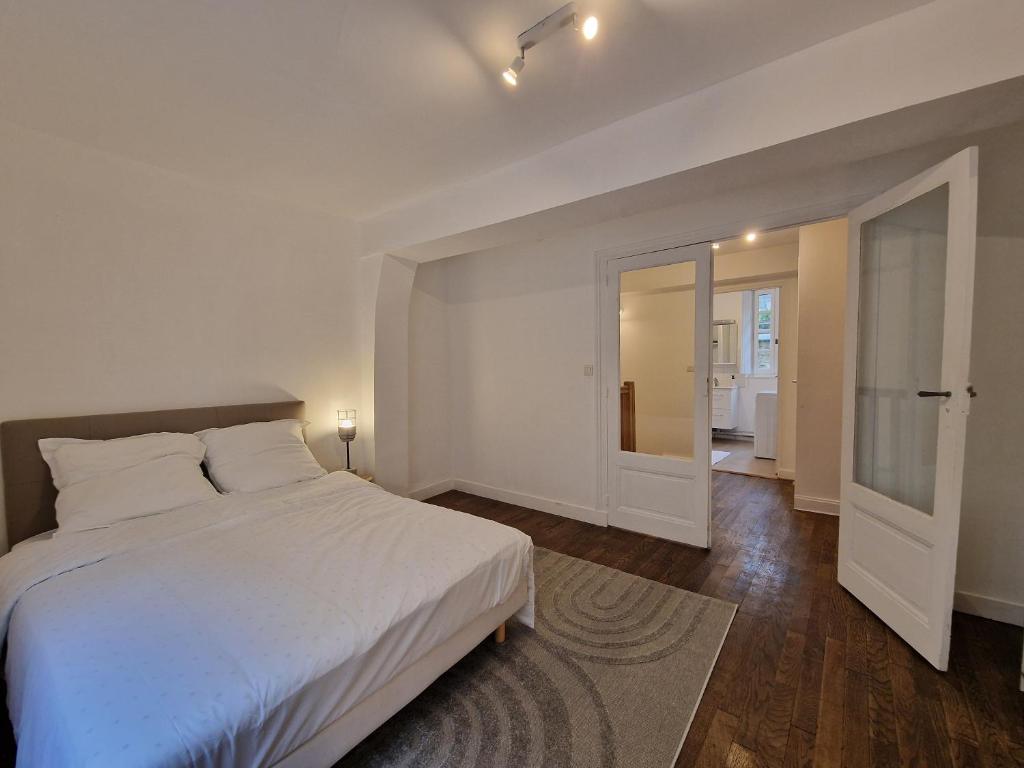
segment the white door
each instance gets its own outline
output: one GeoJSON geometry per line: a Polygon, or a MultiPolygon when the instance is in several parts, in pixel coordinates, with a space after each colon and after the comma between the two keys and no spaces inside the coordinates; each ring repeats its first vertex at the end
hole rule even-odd
{"type": "Polygon", "coordinates": [[[970,148],[851,212],[844,382],[842,477],[838,581],[939,670],[947,668],[960,511],[966,423],[970,405],[969,366],[976,228],[977,149],[970,148]]]}
{"type": "Polygon", "coordinates": [[[709,545],[710,476],[710,392],[712,264],[710,243],[609,260],[607,264],[602,297],[602,330],[606,404],[609,524],[705,548],[709,545]]]}

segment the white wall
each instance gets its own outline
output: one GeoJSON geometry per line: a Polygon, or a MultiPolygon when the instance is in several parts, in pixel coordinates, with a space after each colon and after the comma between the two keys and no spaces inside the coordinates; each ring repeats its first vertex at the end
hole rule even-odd
{"type": "Polygon", "coordinates": [[[588,243],[569,236],[514,249],[460,257],[449,262],[449,329],[452,477],[486,487],[504,489],[592,509],[595,505],[596,420],[593,379],[584,376],[583,366],[594,362],[594,265],[588,243]]]}
{"type": "Polygon", "coordinates": [[[743,311],[744,305],[742,293],[737,291],[715,293],[713,301],[713,320],[731,320],[735,323],[737,334],[736,354],[737,366],[741,360],[740,343],[743,332],[743,311]]]}
{"type": "Polygon", "coordinates": [[[799,343],[797,369],[796,460],[795,499],[797,508],[837,514],[839,510],[842,413],[843,350],[846,292],[847,219],[843,218],[799,228],[799,343]]]}
{"type": "MultiPolygon", "coordinates": [[[[307,401],[308,437],[315,454],[328,467],[343,463],[336,434],[336,408],[360,406],[355,266],[356,232],[350,222],[204,188],[173,175],[0,123],[0,420],[264,401],[297,398],[307,401]]],[[[361,443],[352,444],[358,461],[361,443]]]]}
{"type": "Polygon", "coordinates": [[[370,430],[364,430],[365,465],[377,484],[395,494],[407,495],[410,489],[410,341],[410,309],[416,265],[405,260],[386,254],[378,254],[360,259],[358,274],[360,298],[359,309],[363,330],[360,346],[363,400],[368,404],[363,410],[369,414],[370,430]]]}
{"type": "Polygon", "coordinates": [[[410,488],[415,490],[426,489],[434,490],[438,484],[444,484],[451,480],[451,423],[453,406],[450,398],[449,373],[450,364],[447,260],[420,265],[414,279],[410,307],[409,338],[409,391],[415,394],[409,401],[410,437],[410,488]]]}
{"type": "MultiPolygon", "coordinates": [[[[1024,436],[1024,406],[1021,401],[1021,385],[1024,380],[1024,236],[987,235],[979,238],[976,259],[975,294],[972,337],[971,380],[980,395],[972,402],[968,426],[957,578],[957,608],[1024,625],[1024,461],[1019,447],[1024,436]]],[[[979,201],[982,209],[995,203],[983,190],[979,201]]],[[[1017,197],[1018,210],[1024,210],[1024,195],[1017,197]]],[[[984,154],[980,172],[985,171],[984,154]]]]}
{"type": "MultiPolygon", "coordinates": [[[[577,230],[543,240],[507,246],[447,259],[443,268],[421,264],[415,283],[410,323],[412,392],[429,391],[428,403],[441,403],[440,393],[447,390],[450,419],[447,431],[431,405],[414,406],[410,430],[414,446],[412,492],[442,482],[444,453],[430,446],[450,444],[451,462],[447,478],[495,495],[495,490],[519,495],[521,501],[552,500],[566,506],[570,514],[597,508],[597,423],[595,379],[584,375],[584,367],[596,360],[596,251],[736,221],[745,215],[766,214],[766,199],[785,207],[809,204],[822,198],[821,190],[809,184],[782,194],[753,188],[696,205],[669,208],[577,230]],[[447,341],[426,330],[444,326],[437,317],[446,291],[438,282],[446,283],[447,341]],[[446,347],[449,360],[447,372],[433,363],[446,347]],[[415,456],[428,448],[430,456],[415,456]]],[[[753,273],[792,274],[796,255],[794,246],[786,254],[738,254],[716,266],[716,279],[743,285],[743,276],[753,273]]],[[[795,284],[790,292],[795,313],[795,284]]]]}

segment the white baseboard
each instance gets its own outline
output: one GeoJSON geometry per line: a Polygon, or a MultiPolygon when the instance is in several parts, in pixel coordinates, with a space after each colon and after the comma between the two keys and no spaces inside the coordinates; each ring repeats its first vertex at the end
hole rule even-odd
{"type": "Polygon", "coordinates": [[[838,500],[802,495],[794,495],[794,507],[798,510],[838,516],[840,509],[840,503],[838,500]]]}
{"type": "Polygon", "coordinates": [[[454,489],[453,480],[445,480],[422,487],[412,491],[408,495],[409,498],[421,501],[454,489]]]}
{"type": "Polygon", "coordinates": [[[451,484],[454,489],[491,499],[601,526],[607,526],[607,512],[559,501],[517,492],[461,479],[455,479],[451,484]]]}
{"type": "Polygon", "coordinates": [[[954,597],[954,609],[961,612],[1017,626],[1024,626],[1024,604],[986,596],[964,591],[956,591],[954,597]]]}
{"type": "Polygon", "coordinates": [[[795,480],[795,470],[793,469],[777,468],[777,475],[779,479],[788,480],[795,480]]]}

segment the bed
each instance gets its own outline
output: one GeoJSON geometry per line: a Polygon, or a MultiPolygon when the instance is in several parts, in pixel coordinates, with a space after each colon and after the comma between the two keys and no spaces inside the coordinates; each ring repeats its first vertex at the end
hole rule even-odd
{"type": "Polygon", "coordinates": [[[519,531],[482,519],[395,496],[346,472],[279,488],[226,495],[166,513],[121,522],[109,528],[48,538],[36,536],[54,528],[54,492],[36,444],[43,437],[113,438],[159,431],[193,432],[210,427],[303,416],[302,402],[7,422],[0,429],[9,541],[17,546],[0,560],[0,626],[7,643],[8,708],[18,740],[18,766],[67,765],[330,766],[513,615],[532,626],[532,542],[519,531]]]}

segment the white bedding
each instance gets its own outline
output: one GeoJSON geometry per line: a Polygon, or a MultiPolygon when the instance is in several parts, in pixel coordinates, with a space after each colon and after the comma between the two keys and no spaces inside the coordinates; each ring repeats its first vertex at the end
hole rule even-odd
{"type": "Polygon", "coordinates": [[[27,543],[0,559],[0,633],[7,631],[8,704],[18,743],[18,766],[253,766],[272,765],[484,611],[506,600],[524,578],[529,580],[529,601],[518,618],[533,626],[532,542],[521,532],[479,518],[397,497],[344,472],[319,479],[252,494],[236,494],[104,529],[27,543]]]}

